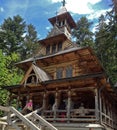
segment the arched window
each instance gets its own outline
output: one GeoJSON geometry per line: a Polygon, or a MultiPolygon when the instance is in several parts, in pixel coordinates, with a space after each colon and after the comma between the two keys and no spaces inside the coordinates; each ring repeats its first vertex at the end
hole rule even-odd
{"type": "Polygon", "coordinates": [[[25,84],[35,84],[39,81],[38,80],[35,74],[33,73],[31,74],[30,74],[28,78],[25,80],[25,84]]]}
{"type": "Polygon", "coordinates": [[[71,65],[69,66],[67,66],[66,69],[66,78],[71,77],[72,77],[73,69],[71,65]]]}
{"type": "Polygon", "coordinates": [[[58,68],[56,72],[56,77],[57,79],[61,79],[63,76],[63,68],[58,68]]]}

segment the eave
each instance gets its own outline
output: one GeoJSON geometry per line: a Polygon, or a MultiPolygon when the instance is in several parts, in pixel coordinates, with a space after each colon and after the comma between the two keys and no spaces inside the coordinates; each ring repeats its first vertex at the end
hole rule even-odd
{"type": "Polygon", "coordinates": [[[51,43],[52,42],[53,43],[55,41],[59,41],[57,40],[61,41],[59,40],[64,41],[68,38],[67,37],[64,33],[61,33],[61,34],[53,36],[54,37],[48,37],[45,39],[40,40],[39,43],[46,45],[51,43]]]}
{"type": "Polygon", "coordinates": [[[41,82],[41,83],[35,86],[35,85],[33,86],[32,84],[32,87],[27,85],[28,86],[21,85],[5,86],[3,88],[17,95],[18,95],[18,94],[20,90],[20,94],[26,94],[28,89],[31,93],[35,94],[40,92],[44,92],[46,90],[50,91],[54,89],[55,91],[57,87],[58,89],[63,88],[64,88],[68,89],[69,85],[71,88],[80,88],[84,89],[90,86],[95,87],[93,88],[98,88],[100,90],[103,85],[104,86],[104,90],[106,90],[109,95],[117,101],[117,94],[114,89],[115,88],[111,86],[106,80],[107,80],[106,78],[106,74],[101,72],[99,73],[90,74],[75,76],[77,77],[67,78],[59,79],[44,81],[46,82],[41,82]],[[102,86],[98,86],[96,85],[100,82],[102,85],[102,86]]]}
{"type": "Polygon", "coordinates": [[[15,65],[23,69],[24,70],[26,69],[24,68],[29,68],[29,67],[35,59],[35,61],[40,61],[52,58],[56,57],[61,55],[61,56],[65,55],[69,53],[76,53],[77,51],[81,51],[87,49],[89,49],[89,47],[72,47],[74,48],[70,48],[66,50],[65,50],[52,54],[39,57],[39,56],[32,57],[23,61],[16,63],[15,65]]]}
{"type": "Polygon", "coordinates": [[[67,19],[69,24],[71,28],[72,29],[76,27],[76,24],[71,16],[69,12],[65,12],[65,13],[58,15],[49,19],[48,19],[53,26],[54,26],[54,25],[56,22],[56,18],[57,18],[59,22],[59,18],[61,20],[66,18],[67,19]]]}

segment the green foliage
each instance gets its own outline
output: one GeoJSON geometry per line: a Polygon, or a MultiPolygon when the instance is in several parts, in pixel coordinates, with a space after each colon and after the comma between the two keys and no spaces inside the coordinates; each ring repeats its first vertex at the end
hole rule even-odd
{"type": "Polygon", "coordinates": [[[113,12],[113,8],[112,11],[108,12],[107,13],[106,17],[103,16],[103,15],[99,18],[99,22],[96,34],[96,40],[95,38],[96,45],[95,43],[95,48],[97,55],[101,61],[101,62],[103,65],[105,69],[105,70],[109,77],[112,81],[114,83],[116,83],[117,81],[117,25],[116,14],[117,13],[113,12]],[[109,22],[107,23],[106,24],[107,18],[109,22]]]}
{"type": "Polygon", "coordinates": [[[5,104],[6,106],[7,99],[9,94],[8,93],[5,89],[1,89],[0,92],[0,105],[4,106],[5,104]]]}
{"type": "MultiPolygon", "coordinates": [[[[18,84],[22,77],[22,73],[17,73],[19,72],[18,68],[14,67],[14,65],[13,64],[17,61],[18,57],[18,55],[14,53],[12,53],[12,54],[8,56],[9,55],[4,55],[1,49],[0,52],[0,60],[3,62],[0,62],[0,105],[4,105],[3,106],[7,104],[8,94],[9,96],[8,91],[7,91],[2,87],[6,86],[18,84]]],[[[1,112],[0,112],[1,114],[3,113],[1,112]]]]}
{"type": "MultiPolygon", "coordinates": [[[[7,91],[4,89],[0,88],[0,104],[1,106],[5,106],[7,102],[8,96],[9,95],[7,91]]],[[[3,114],[2,110],[1,112],[0,110],[0,116],[4,115],[3,114]]]]}
{"type": "Polygon", "coordinates": [[[1,32],[0,33],[0,47],[6,55],[10,55],[15,52],[19,54],[21,58],[20,60],[23,60],[30,57],[34,55],[37,50],[37,49],[39,45],[37,42],[38,38],[37,37],[37,33],[33,25],[32,24],[28,25],[26,23],[21,16],[17,15],[12,18],[10,17],[4,20],[3,24],[1,26],[2,30],[5,30],[1,32]]]}
{"type": "Polygon", "coordinates": [[[22,41],[23,41],[23,37],[22,37],[25,32],[25,25],[26,27],[25,23],[22,18],[18,15],[16,16],[14,16],[13,19],[9,17],[10,18],[5,19],[3,24],[1,26],[4,31],[5,29],[4,35],[5,36],[0,38],[3,39],[1,49],[3,49],[4,53],[6,53],[8,55],[14,52],[18,52],[21,47],[22,41]]]}
{"type": "Polygon", "coordinates": [[[0,51],[0,58],[2,62],[0,62],[0,86],[12,85],[18,83],[21,78],[20,79],[20,75],[23,75],[21,74],[16,73],[18,72],[18,68],[14,67],[14,63],[17,61],[18,57],[18,55],[14,53],[12,53],[12,54],[8,56],[3,54],[1,50],[0,51]]]}
{"type": "Polygon", "coordinates": [[[93,34],[90,30],[92,23],[91,21],[90,23],[86,17],[81,17],[81,19],[76,23],[77,27],[74,29],[72,33],[74,38],[76,38],[76,43],[81,46],[93,46],[93,42],[94,44],[93,39],[93,34]]]}
{"type": "MultiPolygon", "coordinates": [[[[37,42],[37,33],[35,30],[34,26],[30,24],[31,25],[26,25],[25,21],[18,15],[12,18],[8,17],[10,18],[5,19],[1,27],[3,31],[0,31],[0,62],[1,60],[0,65],[0,105],[4,105],[3,106],[7,104],[7,100],[8,96],[9,95],[7,91],[2,88],[5,86],[7,86],[19,84],[22,78],[23,74],[23,72],[16,67],[15,66],[14,64],[18,61],[28,57],[34,55],[37,50],[38,46],[39,46],[37,42]]],[[[12,104],[15,106],[16,105],[15,100],[14,100],[12,104]]]]}
{"type": "Polygon", "coordinates": [[[37,32],[35,30],[34,26],[31,24],[27,26],[26,29],[26,33],[25,37],[21,51],[21,56],[22,54],[23,59],[30,58],[28,57],[34,56],[34,55],[37,51],[39,45],[37,36],[37,32]]]}

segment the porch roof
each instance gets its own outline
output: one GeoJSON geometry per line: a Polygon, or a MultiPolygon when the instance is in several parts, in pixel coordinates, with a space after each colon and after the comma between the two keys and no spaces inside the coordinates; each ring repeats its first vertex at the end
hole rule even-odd
{"type": "MultiPolygon", "coordinates": [[[[6,89],[11,92],[15,94],[18,94],[18,90],[22,91],[20,92],[22,93],[26,93],[27,91],[27,89],[31,89],[31,92],[36,93],[40,92],[44,92],[45,88],[46,85],[46,90],[48,87],[48,90],[50,86],[53,87],[51,86],[55,87],[55,88],[60,86],[60,88],[62,84],[64,88],[65,87],[66,87],[70,85],[70,86],[75,85],[78,87],[79,85],[83,85],[84,87],[88,85],[86,84],[90,84],[88,83],[92,84],[96,82],[98,80],[104,80],[102,81],[101,82],[102,86],[100,86],[100,88],[105,85],[104,89],[105,88],[106,88],[108,93],[117,101],[117,94],[115,90],[115,87],[113,87],[110,85],[111,84],[107,82],[105,78],[105,73],[101,73],[103,72],[99,73],[91,74],[81,75],[76,77],[68,78],[60,79],[52,80],[52,79],[40,82],[41,83],[34,87],[28,87],[30,86],[24,87],[24,85],[18,84],[20,85],[5,86],[2,88],[6,89]],[[85,82],[82,81],[85,79],[85,82]]],[[[95,85],[94,87],[96,87],[95,85]]]]}
{"type": "MultiPolygon", "coordinates": [[[[86,78],[90,78],[101,77],[105,75],[105,74],[101,72],[102,73],[97,73],[93,74],[95,73],[91,74],[86,74],[74,77],[64,78],[60,79],[56,79],[52,80],[53,79],[50,80],[41,82],[42,85],[46,84],[45,85],[49,84],[62,82],[66,81],[70,81],[79,80],[86,78]]],[[[3,87],[3,88],[9,90],[9,89],[18,88],[24,86],[23,84],[16,84],[18,85],[4,86],[3,87]]]]}

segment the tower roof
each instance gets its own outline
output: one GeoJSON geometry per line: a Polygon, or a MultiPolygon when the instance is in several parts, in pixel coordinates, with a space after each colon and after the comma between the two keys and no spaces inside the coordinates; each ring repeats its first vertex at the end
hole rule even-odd
{"type": "Polygon", "coordinates": [[[65,9],[60,10],[62,11],[58,11],[60,12],[56,15],[58,16],[53,17],[48,19],[50,23],[54,26],[54,25],[56,22],[57,19],[58,21],[62,19],[65,19],[66,18],[71,28],[71,29],[76,27],[76,24],[73,19],[69,12],[65,11],[65,9]]]}
{"type": "Polygon", "coordinates": [[[58,21],[65,20],[66,19],[71,29],[76,27],[76,24],[73,19],[69,12],[67,10],[65,6],[66,2],[65,0],[62,1],[63,6],[61,7],[57,13],[57,15],[53,17],[48,19],[50,23],[54,26],[54,23],[55,25],[58,21]]]}

